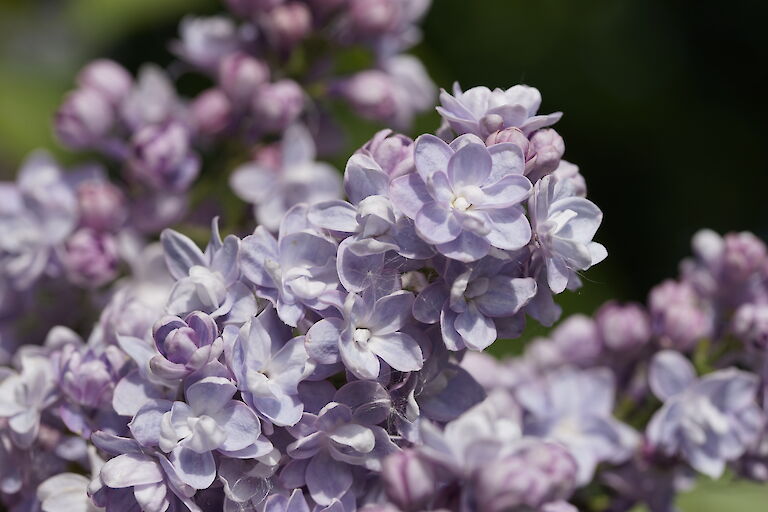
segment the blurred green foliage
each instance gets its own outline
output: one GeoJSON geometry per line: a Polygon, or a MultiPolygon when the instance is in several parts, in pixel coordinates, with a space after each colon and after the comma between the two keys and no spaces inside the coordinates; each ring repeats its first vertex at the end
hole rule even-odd
{"type": "MultiPolygon", "coordinates": [[[[425,40],[416,50],[439,85],[448,88],[455,79],[465,88],[480,84],[503,87],[522,82],[539,87],[544,97],[543,111],[563,110],[566,114],[557,127],[567,142],[566,158],[578,164],[588,180],[591,198],[603,209],[606,218],[597,238],[607,246],[611,257],[584,276],[585,288],[558,298],[566,313],[592,313],[600,303],[611,298],[642,301],[652,285],[675,274],[678,260],[689,253],[689,237],[704,225],[722,231],[748,229],[764,235],[768,232],[768,171],[768,130],[764,121],[768,110],[762,77],[768,41],[764,25],[768,4],[749,0],[687,2],[664,0],[437,0],[424,26],[425,40]]],[[[204,14],[218,10],[216,0],[0,0],[0,179],[10,179],[23,156],[35,147],[46,147],[67,163],[80,159],[61,150],[51,134],[50,120],[63,95],[71,89],[76,71],[93,57],[110,56],[135,71],[142,61],[169,62],[167,42],[174,37],[179,16],[189,12],[204,14]]],[[[734,482],[704,482],[696,491],[680,497],[683,512],[762,511],[768,501],[768,488],[734,482]]],[[[379,127],[340,113],[349,136],[348,152],[361,145],[379,127]]],[[[498,355],[519,352],[524,341],[546,332],[531,324],[524,339],[497,343],[492,350],[498,355]]],[[[420,118],[413,133],[433,131],[438,117],[430,113],[420,118]]],[[[332,163],[343,165],[344,156],[332,163]]]]}

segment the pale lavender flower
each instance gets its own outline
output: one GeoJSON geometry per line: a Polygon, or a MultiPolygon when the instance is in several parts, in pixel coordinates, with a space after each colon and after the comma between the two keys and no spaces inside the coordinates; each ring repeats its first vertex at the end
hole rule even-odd
{"type": "Polygon", "coordinates": [[[259,225],[253,234],[242,240],[241,263],[243,276],[254,285],[256,294],[267,299],[274,305],[281,320],[294,328],[304,319],[308,308],[319,310],[326,309],[334,300],[338,286],[338,278],[336,274],[336,244],[321,236],[310,231],[301,231],[279,235],[279,241],[263,227],[259,225]]]}
{"type": "Polygon", "coordinates": [[[463,92],[456,82],[452,95],[443,90],[440,95],[441,106],[436,109],[458,135],[470,133],[477,135],[484,139],[494,132],[505,128],[518,127],[527,135],[539,129],[555,124],[563,115],[559,112],[547,115],[536,115],[542,99],[538,89],[523,85],[517,85],[505,90],[499,89],[491,90],[486,87],[475,87],[463,92]]]}
{"type": "Polygon", "coordinates": [[[279,320],[274,308],[270,305],[254,319],[244,324],[239,330],[232,326],[225,329],[225,336],[227,363],[237,381],[240,390],[245,400],[257,411],[277,426],[295,425],[301,418],[304,407],[299,397],[298,386],[312,367],[308,365],[308,356],[305,348],[303,336],[293,337],[290,328],[279,320]]]}
{"type": "Polygon", "coordinates": [[[312,14],[308,6],[303,3],[293,1],[283,3],[266,12],[261,18],[261,23],[271,44],[277,48],[284,51],[290,50],[311,33],[312,28],[312,14]]]}
{"type": "Polygon", "coordinates": [[[423,355],[418,343],[413,337],[401,330],[405,325],[409,317],[414,297],[410,292],[400,291],[377,299],[372,292],[368,291],[361,296],[353,293],[348,295],[341,310],[343,318],[327,318],[314,325],[307,333],[307,350],[311,358],[319,363],[330,364],[341,360],[349,371],[361,379],[375,379],[380,375],[381,367],[380,358],[396,370],[406,372],[419,370],[423,364],[423,355]]]}
{"type": "Polygon", "coordinates": [[[121,189],[111,183],[104,177],[83,180],[77,185],[76,190],[79,214],[79,223],[83,226],[99,231],[114,231],[121,227],[126,220],[127,214],[124,195],[121,189]]]}
{"type": "Polygon", "coordinates": [[[274,232],[278,229],[282,218],[291,207],[300,203],[310,204],[339,198],[341,194],[341,180],[338,172],[330,165],[315,161],[315,146],[310,133],[302,126],[296,125],[286,130],[280,148],[279,167],[275,168],[258,162],[247,163],[237,168],[230,178],[230,184],[235,193],[243,200],[253,204],[256,217],[264,227],[274,232]]]}
{"type": "Polygon", "coordinates": [[[90,484],[90,479],[80,474],[72,473],[60,473],[46,480],[38,486],[36,493],[37,497],[40,502],[40,507],[43,512],[98,512],[103,509],[93,504],[88,495],[88,488],[90,484]]]}
{"type": "MultiPolygon", "coordinates": [[[[373,138],[357,151],[355,155],[364,155],[373,160],[384,173],[388,176],[390,180],[415,171],[414,156],[414,141],[405,135],[394,133],[390,130],[381,130],[375,134],[373,138]]],[[[345,187],[349,187],[346,182],[354,177],[350,175],[349,163],[345,173],[345,187]]],[[[358,201],[361,199],[353,199],[348,190],[346,191],[351,201],[358,201]]],[[[386,186],[381,192],[386,193],[386,186]]]]}
{"type": "Polygon", "coordinates": [[[381,477],[383,479],[387,497],[403,510],[423,510],[435,492],[437,485],[435,472],[430,463],[422,458],[416,450],[404,450],[391,455],[383,461],[381,477]]]}
{"type": "Polygon", "coordinates": [[[713,478],[721,477],[727,462],[737,459],[759,440],[764,423],[762,411],[756,401],[759,381],[756,375],[732,368],[717,371],[698,379],[692,364],[678,352],[667,350],[657,353],[651,364],[649,374],[649,384],[655,395],[664,402],[664,406],[654,415],[647,427],[646,435],[651,445],[665,456],[681,456],[696,470],[713,478]]]}
{"type": "Polygon", "coordinates": [[[520,205],[531,192],[531,183],[522,175],[524,162],[520,148],[511,144],[499,144],[488,148],[479,140],[469,138],[459,139],[450,146],[438,138],[430,135],[423,135],[416,142],[415,153],[416,173],[403,176],[394,180],[390,187],[390,197],[397,208],[415,221],[416,231],[422,239],[435,245],[438,251],[450,258],[466,262],[475,261],[487,255],[492,247],[508,250],[519,249],[527,244],[531,236],[531,228],[520,205]]]}
{"type": "Polygon", "coordinates": [[[121,106],[121,116],[131,129],[137,130],[145,126],[164,123],[177,118],[182,107],[173,85],[165,71],[154,65],[147,64],[139,70],[138,78],[134,87],[121,106]]]}
{"type": "Polygon", "coordinates": [[[540,341],[541,344],[548,343],[555,349],[560,363],[565,364],[570,364],[581,367],[589,367],[598,364],[604,354],[605,347],[595,320],[585,315],[576,314],[568,317],[551,332],[551,340],[540,341]]]}
{"type": "Polygon", "coordinates": [[[488,257],[469,268],[455,261],[448,264],[443,279],[435,281],[422,291],[414,304],[413,314],[417,320],[430,324],[439,322],[444,343],[449,350],[460,350],[466,348],[473,350],[483,350],[497,339],[498,332],[495,319],[506,319],[514,316],[534,297],[537,287],[533,279],[519,276],[517,262],[488,257]]]}
{"type": "Polygon", "coordinates": [[[598,462],[622,463],[628,459],[639,442],[639,436],[632,428],[622,423],[612,416],[615,396],[615,381],[610,371],[602,368],[581,371],[570,368],[564,368],[516,388],[515,395],[528,413],[525,423],[525,434],[559,442],[568,448],[578,465],[577,484],[582,487],[591,481],[598,462]]]}
{"type": "Polygon", "coordinates": [[[608,349],[622,353],[635,351],[648,343],[651,337],[651,328],[650,319],[646,311],[639,304],[629,304],[621,305],[614,302],[610,302],[603,305],[595,314],[595,320],[603,343],[608,349]]]}
{"type": "Polygon", "coordinates": [[[534,184],[534,191],[529,201],[529,209],[534,235],[534,242],[546,265],[546,275],[549,286],[554,293],[560,293],[575,282],[578,271],[585,270],[603,260],[607,255],[605,248],[592,240],[602,220],[602,213],[596,205],[587,199],[572,195],[572,191],[567,182],[552,176],[547,176],[534,184]]]}
{"type": "Polygon", "coordinates": [[[108,233],[101,233],[88,228],[81,228],[70,236],[59,254],[68,277],[75,284],[85,287],[99,287],[113,280],[117,275],[119,260],[117,244],[113,236],[108,233]]]}
{"type": "Polygon", "coordinates": [[[40,427],[40,416],[44,410],[52,404],[55,399],[51,363],[45,354],[29,353],[19,355],[21,368],[20,372],[10,371],[5,375],[0,374],[0,418],[6,419],[11,439],[16,446],[25,449],[29,448],[37,439],[40,427]]]}
{"type": "Polygon", "coordinates": [[[233,109],[229,98],[220,89],[212,88],[205,91],[195,98],[190,108],[191,121],[197,133],[206,136],[213,136],[219,134],[227,128],[233,119],[233,109]]]}
{"type": "Polygon", "coordinates": [[[178,122],[171,122],[147,126],[138,131],[133,137],[131,145],[130,169],[133,177],[140,182],[153,190],[177,192],[186,190],[197,176],[200,170],[200,160],[197,154],[192,150],[188,130],[178,122]]]}
{"type": "Polygon", "coordinates": [[[561,136],[553,129],[542,129],[535,132],[530,139],[530,149],[535,155],[535,162],[532,167],[526,174],[532,182],[534,182],[557,169],[565,150],[564,142],[561,136]]]}
{"type": "Polygon", "coordinates": [[[217,471],[212,450],[239,458],[254,458],[272,452],[272,445],[261,437],[260,420],[245,403],[232,399],[237,390],[234,384],[227,378],[210,376],[191,384],[185,391],[186,402],[158,400],[150,401],[139,410],[129,425],[133,437],[143,446],[148,448],[157,447],[169,455],[169,460],[184,483],[196,489],[207,489],[213,482],[217,471]]]}
{"type": "Polygon", "coordinates": [[[165,316],[156,322],[153,331],[153,338],[158,354],[153,356],[149,361],[150,370],[156,375],[164,379],[171,380],[180,379],[200,369],[212,361],[216,361],[223,351],[223,341],[219,334],[215,320],[210,315],[197,311],[188,314],[184,319],[174,316],[165,316]]]}
{"type": "Polygon", "coordinates": [[[174,43],[172,48],[177,55],[194,65],[206,70],[215,70],[223,57],[236,51],[239,45],[239,39],[236,26],[232,20],[223,16],[197,17],[187,16],[181,22],[179,28],[180,40],[174,43]]]}
{"type": "Polygon", "coordinates": [[[737,309],[731,321],[731,329],[734,334],[754,349],[765,350],[768,346],[768,304],[753,304],[749,303],[743,305],[737,309]]]}

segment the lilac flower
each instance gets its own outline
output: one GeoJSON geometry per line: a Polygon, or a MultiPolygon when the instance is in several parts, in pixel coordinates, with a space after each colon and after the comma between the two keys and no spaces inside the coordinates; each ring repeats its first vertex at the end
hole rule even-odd
{"type": "Polygon", "coordinates": [[[133,89],[123,103],[121,109],[121,115],[130,128],[137,130],[146,126],[165,123],[178,117],[179,112],[182,108],[173,85],[165,72],[156,66],[152,65],[145,65],[140,69],[137,81],[133,89]]]}
{"type": "Polygon", "coordinates": [[[595,314],[595,319],[603,344],[611,350],[622,352],[636,350],[648,343],[651,337],[651,328],[649,316],[643,308],[636,304],[620,305],[616,303],[610,302],[602,306],[595,314]]]}
{"type": "Polygon", "coordinates": [[[453,143],[453,148],[434,136],[425,135],[416,140],[415,159],[417,174],[411,174],[395,179],[390,186],[390,195],[394,204],[407,216],[414,219],[417,233],[426,241],[435,245],[438,251],[450,258],[466,262],[475,261],[487,255],[492,247],[509,250],[519,249],[527,244],[531,235],[530,226],[519,203],[527,198],[531,189],[531,183],[522,176],[523,161],[520,149],[513,145],[496,145],[488,148],[480,141],[466,138],[453,143]]]}
{"type": "Polygon", "coordinates": [[[196,132],[204,136],[214,136],[225,130],[229,125],[233,118],[233,111],[231,103],[227,96],[220,89],[212,88],[203,92],[195,99],[190,108],[192,120],[196,132]]]}
{"type": "Polygon", "coordinates": [[[256,306],[254,297],[244,284],[239,282],[240,272],[239,259],[240,255],[240,240],[231,234],[222,241],[218,232],[217,219],[214,219],[214,227],[210,241],[204,253],[188,238],[175,231],[167,230],[162,233],[161,238],[165,252],[166,263],[171,274],[177,281],[170,294],[167,310],[169,314],[179,315],[198,310],[211,314],[215,318],[226,316],[228,321],[244,321],[255,314],[256,306]]]}
{"type": "Polygon", "coordinates": [[[252,99],[261,85],[269,79],[270,70],[265,63],[245,53],[233,53],[223,58],[219,66],[218,75],[219,86],[235,103],[241,105],[248,104],[252,99]]]}
{"type": "Polygon", "coordinates": [[[470,133],[477,135],[484,139],[494,132],[505,128],[516,127],[528,135],[539,129],[556,123],[563,116],[560,112],[547,115],[536,115],[542,99],[537,89],[523,85],[517,85],[505,91],[501,89],[491,90],[485,87],[475,87],[463,92],[456,82],[452,96],[443,90],[440,95],[441,106],[436,109],[458,135],[470,133]]]}
{"type": "Polygon", "coordinates": [[[314,325],[307,333],[307,350],[311,358],[320,363],[326,364],[343,361],[347,369],[360,379],[377,379],[381,370],[380,358],[396,370],[406,372],[419,370],[423,364],[423,354],[416,340],[402,330],[408,318],[414,298],[410,292],[400,291],[377,299],[369,292],[362,295],[348,294],[341,311],[343,319],[327,318],[314,325]]]}
{"type": "Polygon", "coordinates": [[[114,279],[117,275],[119,261],[118,249],[115,239],[109,233],[100,233],[87,228],[82,228],[74,233],[67,241],[62,251],[61,258],[69,278],[72,282],[84,287],[99,287],[114,279]]]}
{"type": "Polygon", "coordinates": [[[236,331],[232,326],[225,333],[225,340],[227,348],[227,363],[235,377],[246,401],[257,411],[276,425],[295,425],[301,418],[304,408],[298,394],[298,385],[311,368],[308,364],[308,356],[304,346],[304,336],[292,337],[290,328],[279,320],[273,306],[268,306],[262,313],[236,331]]]}
{"type": "Polygon", "coordinates": [[[79,214],[79,221],[81,225],[98,231],[111,231],[119,229],[125,221],[127,216],[124,194],[119,188],[107,181],[105,177],[95,177],[83,181],[77,185],[76,190],[79,214]]]}
{"type": "Polygon", "coordinates": [[[322,310],[327,308],[333,301],[338,284],[335,261],[336,244],[310,231],[300,231],[281,235],[278,240],[260,225],[253,233],[242,241],[241,263],[243,276],[255,286],[256,295],[267,299],[274,305],[281,320],[291,326],[297,326],[305,317],[307,308],[322,310]]]}
{"type": "Polygon", "coordinates": [[[741,306],[735,313],[732,320],[732,332],[750,346],[755,349],[764,350],[768,347],[768,304],[753,304],[749,303],[741,306]]]}
{"type": "Polygon", "coordinates": [[[664,406],[652,418],[647,428],[646,434],[651,445],[667,456],[681,455],[695,470],[717,479],[724,471],[726,462],[737,459],[758,440],[764,423],[762,412],[756,401],[758,380],[755,375],[732,368],[717,371],[697,380],[693,365],[679,353],[668,350],[657,353],[653,360],[649,372],[649,383],[655,395],[664,402],[664,406]]]}
{"type": "Polygon", "coordinates": [[[314,501],[321,505],[328,505],[335,499],[340,499],[352,487],[355,477],[354,466],[363,466],[376,472],[381,469],[381,458],[397,450],[384,428],[359,423],[354,420],[351,408],[345,404],[330,402],[317,415],[305,413],[298,424],[288,429],[291,434],[297,440],[288,446],[288,454],[294,460],[284,467],[281,477],[282,482],[292,482],[292,487],[300,487],[306,485],[314,501]]]}
{"type": "Polygon", "coordinates": [[[44,354],[29,353],[20,355],[21,372],[9,371],[7,375],[0,374],[0,418],[6,419],[12,441],[20,448],[27,449],[34,443],[38,435],[40,424],[40,415],[55,399],[51,374],[51,363],[44,354]]]}
{"type": "Polygon", "coordinates": [[[118,106],[129,94],[133,86],[133,79],[126,69],[118,63],[108,59],[98,59],[91,62],[87,65],[78,73],[77,82],[81,88],[90,89],[97,91],[113,105],[118,106]]]}
{"type": "Polygon", "coordinates": [[[237,29],[232,20],[222,16],[213,16],[211,17],[185,17],[179,26],[181,39],[173,45],[175,53],[194,65],[207,70],[215,70],[221,59],[237,50],[239,43],[237,29]]]}
{"type": "Polygon", "coordinates": [[[389,499],[404,510],[423,510],[436,491],[437,482],[432,465],[426,461],[414,450],[404,450],[390,455],[382,464],[382,477],[389,499]]]}
{"type": "Polygon", "coordinates": [[[534,192],[529,201],[529,209],[534,235],[534,242],[546,265],[546,275],[549,286],[554,293],[560,293],[576,279],[576,272],[587,269],[603,260],[607,255],[605,248],[592,240],[602,220],[602,213],[594,203],[583,198],[571,195],[567,183],[552,176],[548,176],[535,183],[534,192]]]}
{"type": "Polygon", "coordinates": [[[616,464],[627,460],[638,442],[636,431],[612,417],[615,391],[615,382],[611,373],[606,368],[581,371],[565,368],[517,388],[515,395],[529,414],[525,423],[525,434],[556,441],[566,446],[576,460],[578,467],[577,483],[581,486],[586,485],[592,478],[598,463],[606,461],[616,464]]]}
{"type": "Polygon", "coordinates": [[[0,239],[0,271],[16,289],[26,289],[46,271],[54,249],[70,235],[77,222],[77,208],[75,195],[63,178],[61,169],[46,153],[38,152],[29,156],[20,169],[16,185],[0,185],[0,225],[3,235],[0,239]]]}
{"type": "MultiPolygon", "coordinates": [[[[414,141],[408,137],[395,133],[390,130],[381,130],[356,153],[356,155],[364,155],[373,160],[384,173],[388,176],[390,180],[415,171],[414,156],[414,141]]],[[[350,163],[344,173],[345,189],[350,186],[346,183],[355,176],[351,174],[350,163]]],[[[351,201],[358,202],[363,198],[353,198],[347,189],[347,194],[351,201]]],[[[388,188],[384,187],[381,192],[386,193],[388,188]]]]}
{"type": "Polygon", "coordinates": [[[155,375],[168,380],[180,379],[198,370],[212,361],[216,361],[223,351],[223,341],[218,332],[218,327],[212,317],[204,313],[197,311],[188,314],[184,319],[174,316],[165,316],[156,323],[153,330],[153,337],[158,354],[153,356],[149,361],[150,368],[155,375]]]}
{"type": "Polygon", "coordinates": [[[315,146],[309,133],[302,126],[296,125],[287,130],[280,148],[280,161],[279,168],[273,168],[254,162],[241,166],[235,170],[230,179],[230,186],[240,198],[254,205],[255,214],[260,223],[271,231],[277,231],[281,219],[292,206],[301,203],[314,203],[339,198],[341,194],[341,186],[339,174],[334,168],[327,164],[315,161],[315,146]]]}
{"type": "Polygon", "coordinates": [[[90,479],[82,475],[74,473],[60,473],[44,481],[38,488],[36,493],[42,511],[47,512],[65,512],[69,511],[86,512],[97,512],[102,509],[92,503],[87,493],[90,482],[90,479]]]}
{"type": "Polygon", "coordinates": [[[216,450],[225,455],[229,454],[237,458],[252,458],[264,455],[272,450],[272,446],[260,437],[261,432],[259,419],[247,405],[232,398],[237,390],[234,384],[226,378],[210,376],[191,384],[185,391],[186,402],[172,402],[161,400],[150,401],[139,410],[129,425],[133,437],[144,447],[156,447],[169,454],[169,460],[184,483],[196,489],[206,489],[215,481],[216,467],[212,451],[216,450]]]}
{"type": "Polygon", "coordinates": [[[496,340],[498,332],[495,319],[508,319],[514,316],[532,299],[536,292],[536,283],[532,278],[517,277],[518,262],[489,257],[468,268],[454,261],[448,264],[443,279],[435,281],[422,291],[415,302],[413,312],[415,319],[430,325],[439,321],[444,343],[449,350],[460,350],[464,348],[483,350],[496,340]]]}
{"type": "Polygon", "coordinates": [[[713,320],[711,314],[689,283],[666,280],[652,289],[649,296],[648,303],[653,332],[663,347],[686,351],[692,349],[695,344],[712,333],[713,327],[713,320]]]}
{"type": "MultiPolygon", "coordinates": [[[[258,130],[268,133],[275,133],[286,132],[290,126],[297,122],[304,109],[305,103],[304,92],[297,83],[289,79],[283,79],[278,81],[260,86],[252,100],[251,107],[254,115],[258,122],[258,130]]],[[[311,155],[307,160],[314,159],[314,148],[311,155]]],[[[284,140],[291,140],[286,133],[284,140]]]]}
{"type": "Polygon", "coordinates": [[[177,192],[186,190],[199,173],[200,167],[199,157],[191,150],[188,131],[179,123],[172,122],[148,126],[138,131],[134,136],[132,142],[132,153],[130,164],[132,175],[140,182],[153,189],[177,192]]]}
{"type": "Polygon", "coordinates": [[[262,23],[271,44],[283,51],[289,50],[301,42],[312,31],[312,15],[309,7],[302,3],[296,2],[286,2],[268,11],[262,18],[262,23]]]}
{"type": "Polygon", "coordinates": [[[97,147],[107,135],[114,125],[115,117],[114,110],[108,99],[95,89],[87,88],[82,88],[69,93],[57,112],[55,119],[55,130],[58,137],[68,147],[79,149],[97,147]]]}

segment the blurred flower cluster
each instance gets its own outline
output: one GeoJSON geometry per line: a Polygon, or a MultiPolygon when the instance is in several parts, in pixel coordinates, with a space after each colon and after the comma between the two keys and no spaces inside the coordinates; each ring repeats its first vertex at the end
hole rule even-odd
{"type": "Polygon", "coordinates": [[[699,233],[694,240],[694,258],[683,263],[680,280],[659,284],[644,305],[607,303],[593,317],[571,316],[517,357],[499,362],[482,352],[494,343],[515,344],[530,320],[549,327],[562,316],[554,296],[582,285],[580,274],[607,257],[607,249],[593,240],[603,218],[576,166],[562,159],[566,147],[553,127],[562,114],[540,114],[540,91],[520,84],[505,90],[478,87],[439,94],[441,127],[413,139],[401,133],[417,113],[433,106],[433,86],[417,59],[401,53],[419,40],[416,24],[430,3],[422,0],[230,0],[231,17],[185,18],[171,47],[180,60],[167,70],[146,65],[135,79],[117,63],[101,60],[88,64],[55,116],[55,128],[63,144],[102,157],[102,162],[64,170],[44,153],[32,154],[13,183],[0,184],[0,500],[12,512],[125,511],[536,512],[623,511],[643,502],[654,512],[672,512],[675,493],[691,484],[696,471],[717,478],[728,468],[749,479],[768,480],[763,387],[768,377],[768,254],[763,243],[750,234],[699,233]],[[340,148],[334,110],[340,103],[387,126],[349,157],[343,174],[315,158],[340,148]],[[205,76],[211,85],[189,101],[178,96],[173,81],[188,72],[205,76]],[[341,71],[360,52],[369,57],[361,70],[341,71]],[[256,221],[236,211],[252,206],[256,221]]]}

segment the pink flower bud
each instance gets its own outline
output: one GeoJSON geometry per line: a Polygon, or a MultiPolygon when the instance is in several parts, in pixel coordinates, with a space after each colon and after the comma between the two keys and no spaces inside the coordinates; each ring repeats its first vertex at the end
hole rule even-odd
{"type": "Polygon", "coordinates": [[[119,64],[111,60],[105,59],[100,59],[92,62],[82,69],[78,75],[77,82],[82,88],[90,88],[99,92],[109,101],[114,105],[120,104],[124,98],[128,96],[133,87],[133,79],[126,69],[119,64]]]}
{"type": "Polygon", "coordinates": [[[111,231],[120,227],[126,219],[127,213],[125,205],[125,199],[120,189],[107,181],[95,180],[90,180],[77,185],[77,196],[80,215],[80,225],[99,231],[111,231]]]}
{"type": "Polygon", "coordinates": [[[260,86],[268,81],[270,72],[268,67],[261,61],[246,54],[238,52],[225,57],[220,64],[218,75],[219,85],[234,102],[243,103],[250,101],[260,86]]]}
{"type": "Polygon", "coordinates": [[[623,353],[637,349],[643,346],[650,340],[651,332],[650,319],[642,307],[636,304],[621,305],[611,302],[605,304],[597,311],[595,318],[599,332],[605,346],[611,350],[623,353]]]}
{"type": "Polygon", "coordinates": [[[180,124],[171,122],[158,125],[150,125],[137,132],[132,141],[131,169],[138,180],[152,188],[159,190],[169,189],[173,191],[185,190],[198,174],[199,170],[199,158],[191,151],[189,137],[186,129],[180,124]]]}
{"type": "Polygon", "coordinates": [[[350,0],[350,15],[354,30],[361,35],[366,35],[371,33],[378,34],[386,32],[392,29],[396,24],[399,17],[399,6],[397,1],[393,0],[350,0]]]}
{"type": "Polygon", "coordinates": [[[268,132],[281,132],[298,119],[303,110],[304,104],[304,94],[300,86],[294,81],[286,79],[270,84],[266,84],[260,87],[253,99],[252,108],[261,129],[268,132]]]}
{"type": "Polygon", "coordinates": [[[358,73],[343,83],[340,89],[341,95],[347,100],[360,116],[375,120],[383,121],[394,117],[397,112],[397,105],[392,82],[390,76],[380,70],[369,70],[358,73]]]}
{"type": "Polygon", "coordinates": [[[533,168],[527,174],[531,180],[535,182],[555,170],[558,166],[565,150],[564,142],[561,136],[553,129],[542,129],[533,134],[530,140],[531,149],[534,154],[536,159],[533,168]]]}
{"type": "Polygon", "coordinates": [[[214,135],[224,130],[229,124],[232,118],[232,107],[229,99],[221,90],[212,88],[200,94],[193,102],[191,106],[191,112],[192,122],[197,131],[204,135],[214,135]]]}
{"type": "Polygon", "coordinates": [[[290,49],[306,37],[311,30],[312,26],[312,17],[309,8],[304,4],[296,2],[290,2],[276,7],[267,13],[263,20],[264,26],[273,44],[278,47],[286,49],[290,49]]]}
{"type": "Polygon", "coordinates": [[[382,476],[388,498],[405,511],[411,511],[422,510],[434,493],[436,485],[434,472],[429,463],[412,450],[405,450],[394,453],[385,459],[382,465],[382,476]]]}

